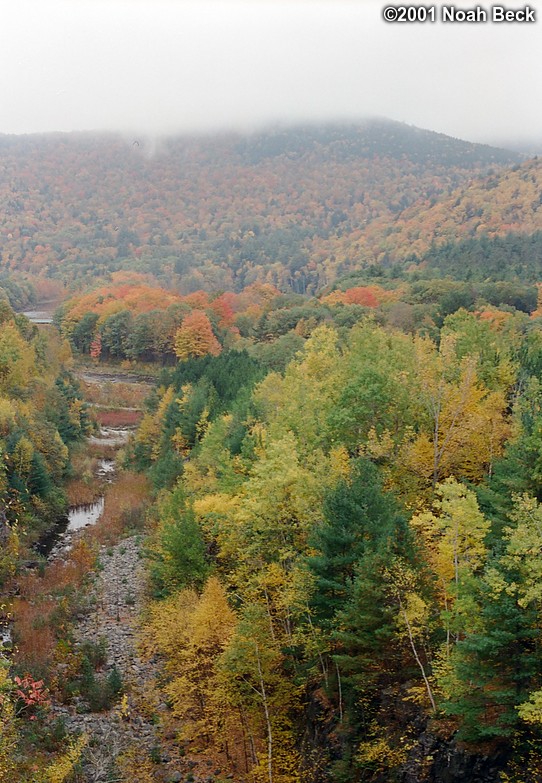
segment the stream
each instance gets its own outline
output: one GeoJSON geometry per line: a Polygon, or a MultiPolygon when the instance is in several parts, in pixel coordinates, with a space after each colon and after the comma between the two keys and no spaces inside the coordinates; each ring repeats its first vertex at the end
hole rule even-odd
{"type": "MultiPolygon", "coordinates": [[[[74,536],[86,527],[96,524],[104,511],[105,499],[102,493],[93,503],[70,506],[66,515],[60,519],[56,526],[38,541],[34,547],[35,551],[49,562],[53,561],[71,551],[74,536]]],[[[92,435],[87,439],[89,444],[118,447],[125,445],[133,429],[129,428],[102,427],[97,434],[92,435]]],[[[100,458],[95,474],[97,483],[101,485],[114,483],[115,477],[115,460],[111,458],[100,458]]],[[[10,655],[12,646],[11,620],[0,614],[0,652],[10,655]]],[[[39,565],[39,560],[27,562],[27,567],[32,568],[39,565]]]]}
{"type": "MultiPolygon", "coordinates": [[[[95,501],[89,504],[74,505],[69,507],[66,515],[59,520],[55,527],[39,540],[34,546],[35,552],[50,563],[68,553],[72,547],[74,538],[85,528],[97,524],[104,510],[105,502],[104,494],[99,494],[95,501]]],[[[107,383],[142,384],[151,388],[155,381],[153,377],[119,372],[103,372],[84,369],[77,373],[78,377],[86,383],[102,385],[107,383]]],[[[87,437],[88,444],[94,446],[103,446],[106,453],[125,445],[135,427],[118,427],[102,426],[98,432],[87,437]]],[[[35,325],[48,325],[53,323],[52,314],[58,302],[38,302],[32,310],[28,310],[23,313],[35,325]]],[[[96,485],[98,489],[115,482],[115,459],[108,457],[101,457],[95,472],[96,485]]],[[[0,606],[0,655],[11,655],[12,647],[11,617],[3,611],[4,607],[0,606]]],[[[27,568],[37,568],[42,561],[38,559],[27,561],[27,568]]]]}
{"type": "Polygon", "coordinates": [[[50,311],[44,310],[28,310],[30,311],[25,311],[21,314],[25,316],[33,323],[38,324],[49,324],[53,323],[52,314],[50,311]]]}
{"type": "MultiPolygon", "coordinates": [[[[70,506],[67,515],[61,519],[56,527],[40,540],[35,549],[50,561],[67,552],[71,549],[73,536],[85,527],[96,524],[103,513],[105,500],[102,493],[94,502],[70,506]]],[[[133,430],[129,428],[120,428],[102,427],[97,434],[92,435],[87,438],[88,444],[118,447],[126,444],[130,434],[133,430]]],[[[111,458],[100,458],[95,475],[98,485],[115,483],[115,460],[111,458]]]]}
{"type": "MultiPolygon", "coordinates": [[[[34,547],[35,551],[50,563],[62,557],[71,550],[74,536],[78,535],[80,531],[89,526],[96,524],[104,511],[105,500],[103,493],[93,503],[70,506],[66,515],[60,519],[56,526],[38,541],[34,547]]],[[[125,445],[133,429],[129,428],[121,428],[103,427],[98,432],[87,439],[89,444],[118,447],[125,445]]],[[[111,458],[100,458],[95,474],[97,484],[101,486],[115,483],[115,460],[111,458]]],[[[11,655],[12,649],[12,633],[11,626],[12,622],[9,615],[3,614],[0,606],[0,654],[11,655]]],[[[36,560],[27,562],[27,568],[36,568],[41,561],[36,560]]]]}

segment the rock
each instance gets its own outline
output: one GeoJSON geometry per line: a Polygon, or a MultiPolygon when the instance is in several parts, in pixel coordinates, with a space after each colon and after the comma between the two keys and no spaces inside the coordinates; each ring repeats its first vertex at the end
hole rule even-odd
{"type": "MultiPolygon", "coordinates": [[[[137,646],[138,632],[135,618],[141,606],[145,587],[144,567],[137,555],[138,543],[133,539],[126,539],[121,544],[111,547],[111,556],[102,559],[102,569],[96,576],[82,611],[78,615],[74,631],[76,650],[87,641],[97,642],[103,636],[107,641],[106,661],[97,677],[104,679],[115,666],[121,675],[129,693],[133,683],[142,688],[146,681],[155,681],[157,667],[160,662],[158,658],[152,663],[141,661],[138,656],[137,646]],[[128,581],[135,612],[127,614],[123,605],[123,597],[126,592],[123,579],[128,581]]],[[[88,713],[89,707],[78,695],[70,705],[53,705],[53,714],[65,717],[68,732],[82,731],[88,735],[93,748],[99,748],[104,760],[112,759],[117,745],[136,744],[150,752],[158,744],[157,729],[130,701],[130,721],[115,718],[115,709],[90,715],[74,713],[88,713]]],[[[184,775],[177,772],[169,779],[166,772],[163,781],[184,781],[184,775]]],[[[90,770],[87,780],[98,780],[90,770]]]]}
{"type": "Polygon", "coordinates": [[[168,783],[180,783],[182,780],[182,776],[181,772],[177,771],[174,771],[170,776],[168,780],[168,783]]]}

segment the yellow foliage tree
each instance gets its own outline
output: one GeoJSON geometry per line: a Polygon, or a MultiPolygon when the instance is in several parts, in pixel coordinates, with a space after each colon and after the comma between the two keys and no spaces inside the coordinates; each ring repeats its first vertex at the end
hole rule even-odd
{"type": "Polygon", "coordinates": [[[428,561],[436,576],[446,625],[448,646],[453,629],[458,637],[469,624],[469,618],[465,616],[466,608],[461,605],[461,587],[465,577],[480,570],[485,563],[487,552],[485,541],[491,523],[480,512],[475,494],[451,477],[436,486],[436,497],[430,509],[415,514],[411,521],[412,528],[418,533],[425,545],[428,561]]]}
{"type": "Polygon", "coordinates": [[[276,373],[270,373],[255,391],[255,399],[273,433],[280,434],[291,432],[296,436],[299,450],[303,455],[311,453],[314,449],[327,443],[329,439],[329,429],[328,418],[338,392],[338,365],[340,354],[338,347],[338,336],[335,330],[327,325],[316,328],[298,358],[289,364],[283,377],[276,373]]]}
{"type": "Polygon", "coordinates": [[[231,705],[237,707],[243,720],[243,739],[248,735],[253,755],[253,766],[251,776],[255,783],[299,783],[301,767],[299,753],[296,748],[291,716],[299,707],[297,690],[282,670],[283,655],[279,641],[273,637],[265,611],[258,604],[246,604],[243,615],[219,661],[219,668],[222,674],[223,687],[231,705]]]}
{"type": "Polygon", "coordinates": [[[216,669],[216,663],[234,631],[237,618],[229,606],[224,588],[216,577],[210,577],[200,597],[192,590],[186,590],[152,608],[150,627],[154,650],[166,656],[165,668],[170,680],[166,690],[172,702],[174,714],[183,720],[182,734],[185,739],[223,745],[227,738],[228,714],[220,703],[221,686],[216,669]]]}
{"type": "Polygon", "coordinates": [[[6,661],[0,659],[0,779],[1,783],[11,783],[15,778],[16,763],[15,758],[15,751],[17,744],[17,733],[15,723],[15,710],[10,694],[12,687],[12,683],[8,675],[8,666],[6,661]]]}
{"type": "Polygon", "coordinates": [[[88,740],[86,736],[83,735],[74,740],[67,750],[54,762],[45,770],[45,781],[48,783],[63,783],[70,779],[82,757],[83,752],[88,740]]]}
{"type": "Polygon", "coordinates": [[[12,395],[17,393],[20,388],[28,386],[29,380],[36,376],[36,356],[33,346],[24,340],[14,323],[5,323],[0,326],[0,391],[12,395]]]}
{"type": "Polygon", "coordinates": [[[163,391],[159,404],[155,413],[145,413],[136,434],[135,439],[136,444],[139,444],[147,450],[152,460],[156,460],[160,452],[160,438],[165,415],[175,396],[173,387],[169,387],[163,391]]]}
{"type": "Polygon", "coordinates": [[[404,447],[402,459],[408,467],[434,487],[439,481],[451,475],[457,475],[478,482],[489,472],[494,461],[501,453],[508,430],[505,418],[506,402],[504,391],[491,391],[480,382],[477,373],[478,358],[470,355],[458,361],[455,352],[455,337],[449,334],[442,342],[437,353],[429,340],[417,339],[416,344],[419,384],[418,394],[428,416],[426,425],[421,421],[420,433],[404,447]]]}

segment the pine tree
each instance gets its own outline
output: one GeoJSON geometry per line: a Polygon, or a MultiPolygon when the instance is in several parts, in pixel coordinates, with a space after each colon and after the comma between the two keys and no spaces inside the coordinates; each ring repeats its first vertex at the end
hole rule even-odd
{"type": "Polygon", "coordinates": [[[316,589],[311,601],[317,621],[327,625],[331,624],[336,614],[353,595],[353,589],[360,562],[386,552],[406,542],[408,535],[407,527],[394,498],[383,492],[381,479],[375,465],[367,459],[361,459],[355,465],[351,482],[341,482],[334,491],[329,494],[324,503],[324,522],[315,530],[311,543],[319,553],[309,559],[309,567],[316,577],[316,589]]]}
{"type": "Polygon", "coordinates": [[[167,595],[173,591],[187,587],[200,587],[204,582],[209,570],[205,554],[205,545],[191,505],[187,501],[182,487],[178,487],[164,497],[159,507],[160,523],[148,555],[152,558],[151,576],[155,589],[159,595],[167,595]]]}
{"type": "MultiPolygon", "coordinates": [[[[470,741],[510,737],[518,724],[517,706],[527,698],[533,678],[539,678],[541,662],[536,653],[536,612],[531,608],[524,610],[518,605],[517,598],[505,588],[514,576],[498,569],[490,569],[483,580],[471,580],[471,596],[477,607],[477,627],[458,641],[451,654],[451,670],[447,701],[443,706],[446,712],[461,719],[459,738],[470,741]]],[[[441,685],[447,686],[446,677],[441,685]]]]}

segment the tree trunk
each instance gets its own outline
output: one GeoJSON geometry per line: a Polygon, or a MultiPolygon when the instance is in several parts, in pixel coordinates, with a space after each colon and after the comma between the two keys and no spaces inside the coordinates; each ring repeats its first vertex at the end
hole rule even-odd
{"type": "Polygon", "coordinates": [[[260,691],[265,715],[267,735],[268,755],[268,777],[269,783],[273,783],[273,738],[270,717],[267,695],[264,682],[258,645],[256,643],[257,664],[260,683],[260,691]]]}

